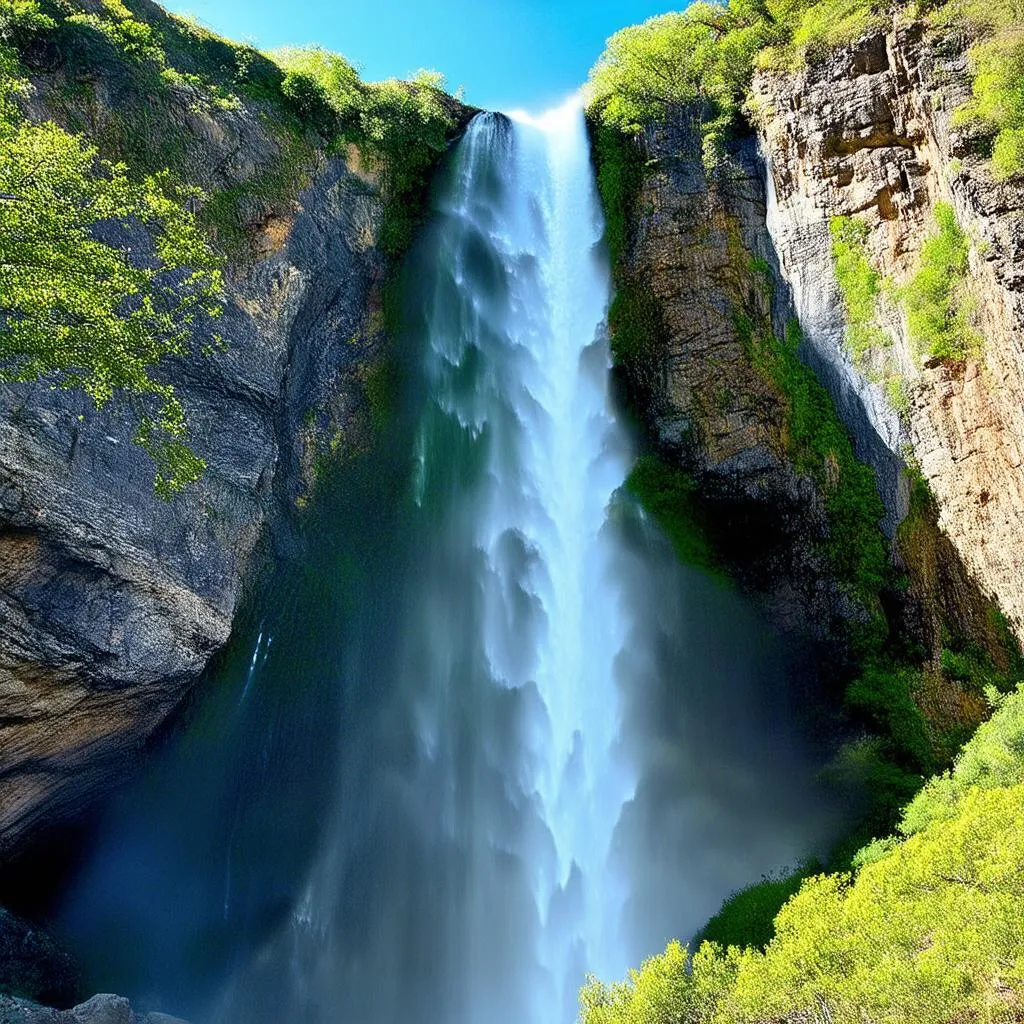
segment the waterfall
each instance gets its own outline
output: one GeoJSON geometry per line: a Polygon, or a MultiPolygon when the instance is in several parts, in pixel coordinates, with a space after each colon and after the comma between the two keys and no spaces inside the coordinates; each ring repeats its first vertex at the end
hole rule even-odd
{"type": "Polygon", "coordinates": [[[611,567],[613,541],[606,528],[610,504],[633,458],[629,440],[612,413],[608,391],[609,351],[604,327],[609,298],[609,275],[582,111],[575,100],[539,119],[482,113],[469,126],[435,211],[434,228],[418,262],[416,305],[427,398],[415,439],[414,513],[421,524],[389,668],[376,671],[390,689],[361,749],[342,752],[341,813],[286,937],[277,938],[263,960],[276,965],[254,1008],[252,972],[228,997],[228,1019],[264,1019],[268,999],[283,1019],[375,1021],[435,1021],[439,1024],[563,1024],[574,1019],[578,988],[587,971],[621,972],[629,961],[620,923],[629,883],[612,853],[616,822],[635,785],[634,771],[619,744],[620,700],[613,667],[628,633],[611,567]]]}
{"type": "Polygon", "coordinates": [[[283,576],[239,646],[233,684],[212,686],[209,707],[106,834],[68,901],[67,930],[110,986],[202,1022],[255,1024],[570,1024],[587,971],[609,979],[701,926],[732,890],[823,845],[835,824],[811,782],[816,764],[795,730],[789,655],[732,588],[676,561],[669,543],[621,488],[635,454],[609,394],[609,272],[582,111],[572,102],[543,116],[480,114],[470,125],[435,192],[431,218],[404,271],[405,314],[395,358],[412,374],[391,441],[376,454],[351,461],[319,497],[309,564],[283,576]]]}
{"type": "MultiPolygon", "coordinates": [[[[617,747],[620,719],[614,664],[626,636],[605,530],[611,500],[631,462],[630,442],[609,408],[609,352],[604,327],[609,299],[609,269],[600,245],[603,223],[594,186],[582,110],[572,101],[540,118],[486,114],[473,121],[447,212],[443,243],[453,276],[428,313],[428,379],[441,413],[481,443],[481,472],[451,497],[460,533],[478,553],[483,669],[473,684],[516,694],[523,719],[515,768],[516,799],[534,817],[528,837],[492,837],[492,845],[516,850],[536,918],[535,954],[547,975],[525,1020],[571,1020],[584,971],[620,971],[624,965],[619,916],[627,888],[611,857],[615,823],[636,782],[630,764],[617,747]],[[473,388],[465,389],[465,366],[474,365],[473,388]]],[[[428,713],[423,735],[433,745],[447,723],[428,713]]],[[[494,1018],[495,1007],[487,1005],[475,1019],[494,1018]]]]}

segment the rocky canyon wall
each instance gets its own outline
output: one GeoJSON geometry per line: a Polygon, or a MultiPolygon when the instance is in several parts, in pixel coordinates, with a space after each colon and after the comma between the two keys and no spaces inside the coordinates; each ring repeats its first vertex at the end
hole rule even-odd
{"type": "MultiPolygon", "coordinates": [[[[131,770],[140,751],[228,638],[243,589],[261,557],[286,541],[315,482],[315,462],[325,454],[344,458],[373,442],[372,380],[386,353],[381,292],[389,267],[380,243],[385,206],[381,182],[355,146],[341,152],[312,129],[285,125],[271,104],[247,97],[219,105],[187,81],[160,89],[141,89],[130,62],[78,55],[44,37],[25,54],[33,88],[24,105],[34,121],[50,119],[97,142],[102,156],[143,166],[174,161],[184,180],[205,190],[209,226],[229,255],[222,316],[197,326],[194,356],[169,360],[156,371],[173,386],[188,416],[190,445],[208,464],[200,481],[166,503],[153,492],[153,463],[132,441],[140,410],[116,401],[98,412],[81,393],[40,384],[0,386],[0,859],[18,849],[39,827],[68,817],[131,770]],[[216,333],[224,350],[200,354],[216,333]]],[[[146,17],[167,19],[158,7],[141,5],[146,17]]]]}
{"type": "MultiPolygon", "coordinates": [[[[849,669],[893,678],[923,713],[932,753],[917,762],[928,771],[943,763],[985,713],[984,679],[1012,679],[1020,654],[999,612],[1021,633],[1024,520],[1020,448],[1024,435],[1021,336],[1022,198],[1020,185],[996,182],[969,135],[953,126],[952,113],[969,95],[968,38],[897,22],[797,74],[758,75],[748,105],[751,129],[736,134],[715,167],[703,161],[699,110],[678,107],[645,131],[639,150],[638,186],[617,268],[619,296],[610,321],[620,366],[655,445],[667,463],[689,472],[710,533],[730,572],[756,594],[776,623],[854,657],[830,662],[838,679],[849,669]],[[951,204],[970,243],[971,313],[982,347],[962,362],[929,358],[910,339],[899,291],[913,276],[941,202],[951,204]],[[847,314],[835,271],[829,222],[844,215],[864,222],[866,255],[884,283],[877,308],[879,351],[855,359],[847,343],[847,314]],[[969,679],[951,667],[965,651],[986,666],[969,679]],[[905,400],[896,402],[885,375],[898,374],[905,400]]],[[[886,713],[867,713],[886,732],[886,713]]]]}
{"type": "Polygon", "coordinates": [[[871,439],[860,448],[879,470],[891,526],[906,513],[905,495],[891,469],[897,458],[916,461],[937,499],[939,523],[981,589],[997,600],[1020,634],[1024,625],[1024,333],[1024,190],[1019,183],[995,181],[968,128],[955,126],[954,112],[970,97],[969,38],[955,29],[929,30],[920,22],[898,22],[796,75],[757,77],[751,107],[766,168],[768,229],[803,330],[806,357],[829,387],[846,422],[858,436],[871,439]],[[933,210],[942,202],[951,204],[970,242],[970,293],[981,350],[959,365],[917,352],[898,302],[882,300],[879,314],[890,348],[857,365],[844,344],[845,312],[832,261],[829,221],[834,216],[856,216],[867,226],[866,251],[893,292],[913,277],[924,241],[933,230],[933,210]],[[895,366],[904,383],[906,407],[897,411],[879,380],[879,359],[895,366]]]}

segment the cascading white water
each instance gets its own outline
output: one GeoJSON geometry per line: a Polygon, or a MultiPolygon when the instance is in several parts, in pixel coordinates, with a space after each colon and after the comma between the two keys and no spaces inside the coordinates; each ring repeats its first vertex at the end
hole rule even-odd
{"type": "Polygon", "coordinates": [[[609,298],[609,275],[598,247],[603,229],[581,107],[574,99],[538,119],[514,113],[511,125],[496,117],[479,118],[470,128],[469,148],[482,147],[487,162],[502,152],[505,184],[497,202],[478,212],[480,163],[470,158],[454,205],[460,217],[477,223],[506,272],[507,288],[500,306],[484,313],[489,329],[480,333],[471,322],[460,337],[432,335],[437,382],[486,336],[495,346],[483,356],[493,368],[485,387],[467,396],[453,390],[445,399],[451,412],[476,432],[492,431],[486,457],[485,498],[465,495],[476,545],[486,558],[483,642],[492,683],[535,691],[539,714],[523,758],[520,788],[533,797],[552,849],[550,859],[532,853],[529,883],[541,924],[541,962],[551,973],[556,993],[532,1020],[570,1020],[585,971],[620,972],[625,964],[620,917],[626,886],[609,857],[619,810],[632,794],[634,774],[617,749],[620,703],[612,667],[627,635],[603,532],[612,495],[624,480],[630,461],[630,443],[611,411],[608,390],[610,361],[604,327],[609,298]],[[523,601],[536,607],[537,627],[526,635],[516,605],[523,601]]]}
{"type": "Polygon", "coordinates": [[[483,114],[472,122],[437,195],[432,222],[407,275],[407,336],[422,367],[412,487],[393,558],[371,565],[330,666],[344,695],[337,791],[319,854],[289,922],[231,981],[214,1016],[227,1024],[570,1024],[586,972],[614,978],[674,936],[687,937],[732,889],[807,851],[829,828],[806,784],[810,769],[788,726],[779,650],[736,595],[676,563],[662,535],[619,490],[634,456],[629,436],[616,419],[609,393],[609,273],[582,112],[575,100],[540,118],[483,114]]]}

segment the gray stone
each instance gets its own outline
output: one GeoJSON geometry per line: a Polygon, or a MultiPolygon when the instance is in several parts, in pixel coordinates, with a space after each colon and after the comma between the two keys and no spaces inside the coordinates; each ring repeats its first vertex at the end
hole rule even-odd
{"type": "Polygon", "coordinates": [[[134,1018],[128,999],[112,994],[97,994],[85,1002],[73,1008],[67,1015],[74,1024],[133,1024],[134,1018]]]}
{"type": "Polygon", "coordinates": [[[906,487],[897,474],[900,459],[911,449],[938,500],[941,526],[983,592],[995,595],[1020,632],[1024,627],[1024,188],[1019,183],[994,181],[988,163],[954,122],[953,113],[970,96],[969,37],[963,30],[933,29],[898,15],[886,31],[878,31],[793,75],[758,75],[751,105],[756,114],[760,147],[768,166],[768,229],[803,329],[807,358],[831,392],[861,454],[878,469],[890,533],[906,511],[906,487]],[[970,285],[983,352],[962,366],[944,364],[916,352],[899,309],[883,302],[880,323],[892,341],[890,348],[870,354],[864,365],[854,366],[843,345],[844,311],[833,269],[828,221],[834,215],[858,216],[868,227],[867,249],[875,266],[899,287],[914,273],[936,202],[950,202],[971,241],[970,285]],[[909,392],[910,407],[903,423],[874,377],[886,366],[897,368],[909,392]]]}

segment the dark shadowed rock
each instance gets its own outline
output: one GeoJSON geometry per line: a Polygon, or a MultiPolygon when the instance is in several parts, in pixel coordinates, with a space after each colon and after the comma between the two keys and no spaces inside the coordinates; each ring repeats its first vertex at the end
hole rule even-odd
{"type": "Polygon", "coordinates": [[[68,1005],[80,994],[80,977],[73,959],[51,936],[6,910],[0,908],[0,992],[58,1005],[68,1005]]]}
{"type": "Polygon", "coordinates": [[[0,996],[0,1024],[188,1024],[181,1019],[162,1013],[139,1014],[133,1011],[128,1000],[120,996],[108,994],[99,994],[67,1011],[61,1011],[26,1000],[0,996]]]}

